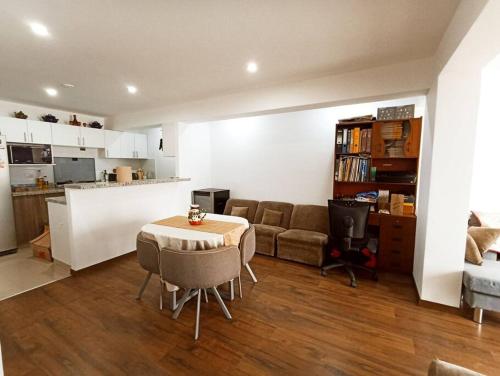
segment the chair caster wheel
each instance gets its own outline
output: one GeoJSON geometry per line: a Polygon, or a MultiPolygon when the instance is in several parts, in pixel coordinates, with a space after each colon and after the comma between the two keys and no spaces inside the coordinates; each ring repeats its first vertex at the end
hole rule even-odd
{"type": "Polygon", "coordinates": [[[350,286],[354,288],[358,287],[357,286],[357,282],[353,281],[352,280],[350,286]]]}
{"type": "Polygon", "coordinates": [[[326,271],[322,270],[321,270],[320,274],[321,272],[321,276],[326,276],[327,275],[326,271]]]}

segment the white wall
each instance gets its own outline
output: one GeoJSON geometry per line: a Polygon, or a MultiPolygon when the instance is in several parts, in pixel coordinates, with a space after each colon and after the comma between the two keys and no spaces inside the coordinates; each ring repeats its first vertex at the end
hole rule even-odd
{"type": "Polygon", "coordinates": [[[470,208],[474,210],[486,212],[500,212],[500,198],[499,194],[500,180],[500,171],[499,167],[500,155],[500,121],[498,115],[498,109],[500,94],[500,54],[483,72],[479,109],[473,173],[472,182],[470,208]]]}
{"type": "Polygon", "coordinates": [[[352,105],[235,119],[210,123],[212,144],[211,150],[212,170],[212,184],[218,188],[230,188],[232,197],[247,198],[259,200],[272,200],[325,205],[327,200],[332,197],[334,139],[335,125],[340,118],[371,114],[376,116],[378,107],[409,104],[416,103],[415,116],[423,116],[425,111],[425,97],[420,96],[395,100],[352,105]]]}

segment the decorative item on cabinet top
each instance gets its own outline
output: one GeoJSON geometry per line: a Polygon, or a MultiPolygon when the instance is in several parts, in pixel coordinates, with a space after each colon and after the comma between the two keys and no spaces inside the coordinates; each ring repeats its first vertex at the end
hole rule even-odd
{"type": "Polygon", "coordinates": [[[45,122],[56,123],[60,120],[53,115],[51,114],[48,114],[41,116],[41,120],[45,122]]]}
{"type": "Polygon", "coordinates": [[[103,126],[102,124],[97,121],[92,121],[92,122],[88,124],[88,127],[97,129],[101,129],[103,126]]]}
{"type": "Polygon", "coordinates": [[[389,107],[384,107],[378,108],[377,113],[377,120],[394,120],[414,118],[414,114],[415,104],[410,104],[412,105],[408,105],[389,107]]]}
{"type": "Polygon", "coordinates": [[[28,115],[24,114],[23,111],[16,111],[18,112],[14,112],[14,117],[20,119],[27,119],[28,117],[28,115]]]}
{"type": "Polygon", "coordinates": [[[72,115],[73,117],[73,119],[69,121],[69,124],[75,126],[81,126],[81,122],[78,121],[77,118],[76,114],[72,115]]]}

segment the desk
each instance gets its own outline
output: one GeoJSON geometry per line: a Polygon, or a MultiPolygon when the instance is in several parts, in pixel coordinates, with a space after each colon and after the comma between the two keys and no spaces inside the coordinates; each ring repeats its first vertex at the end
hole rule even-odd
{"type": "Polygon", "coordinates": [[[416,221],[416,216],[402,216],[374,213],[370,213],[368,224],[378,229],[379,240],[377,262],[378,269],[381,270],[411,274],[413,270],[413,263],[415,243],[416,221]]]}

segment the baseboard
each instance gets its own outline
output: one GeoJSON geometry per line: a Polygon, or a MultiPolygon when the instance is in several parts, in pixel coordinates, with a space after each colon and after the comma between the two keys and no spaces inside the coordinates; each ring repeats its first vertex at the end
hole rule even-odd
{"type": "Polygon", "coordinates": [[[101,267],[109,263],[111,263],[119,259],[126,257],[130,257],[130,255],[135,254],[137,250],[134,250],[124,254],[105,261],[101,262],[97,264],[86,267],[78,270],[70,269],[70,272],[72,276],[77,275],[83,272],[96,268],[101,267]]]}

